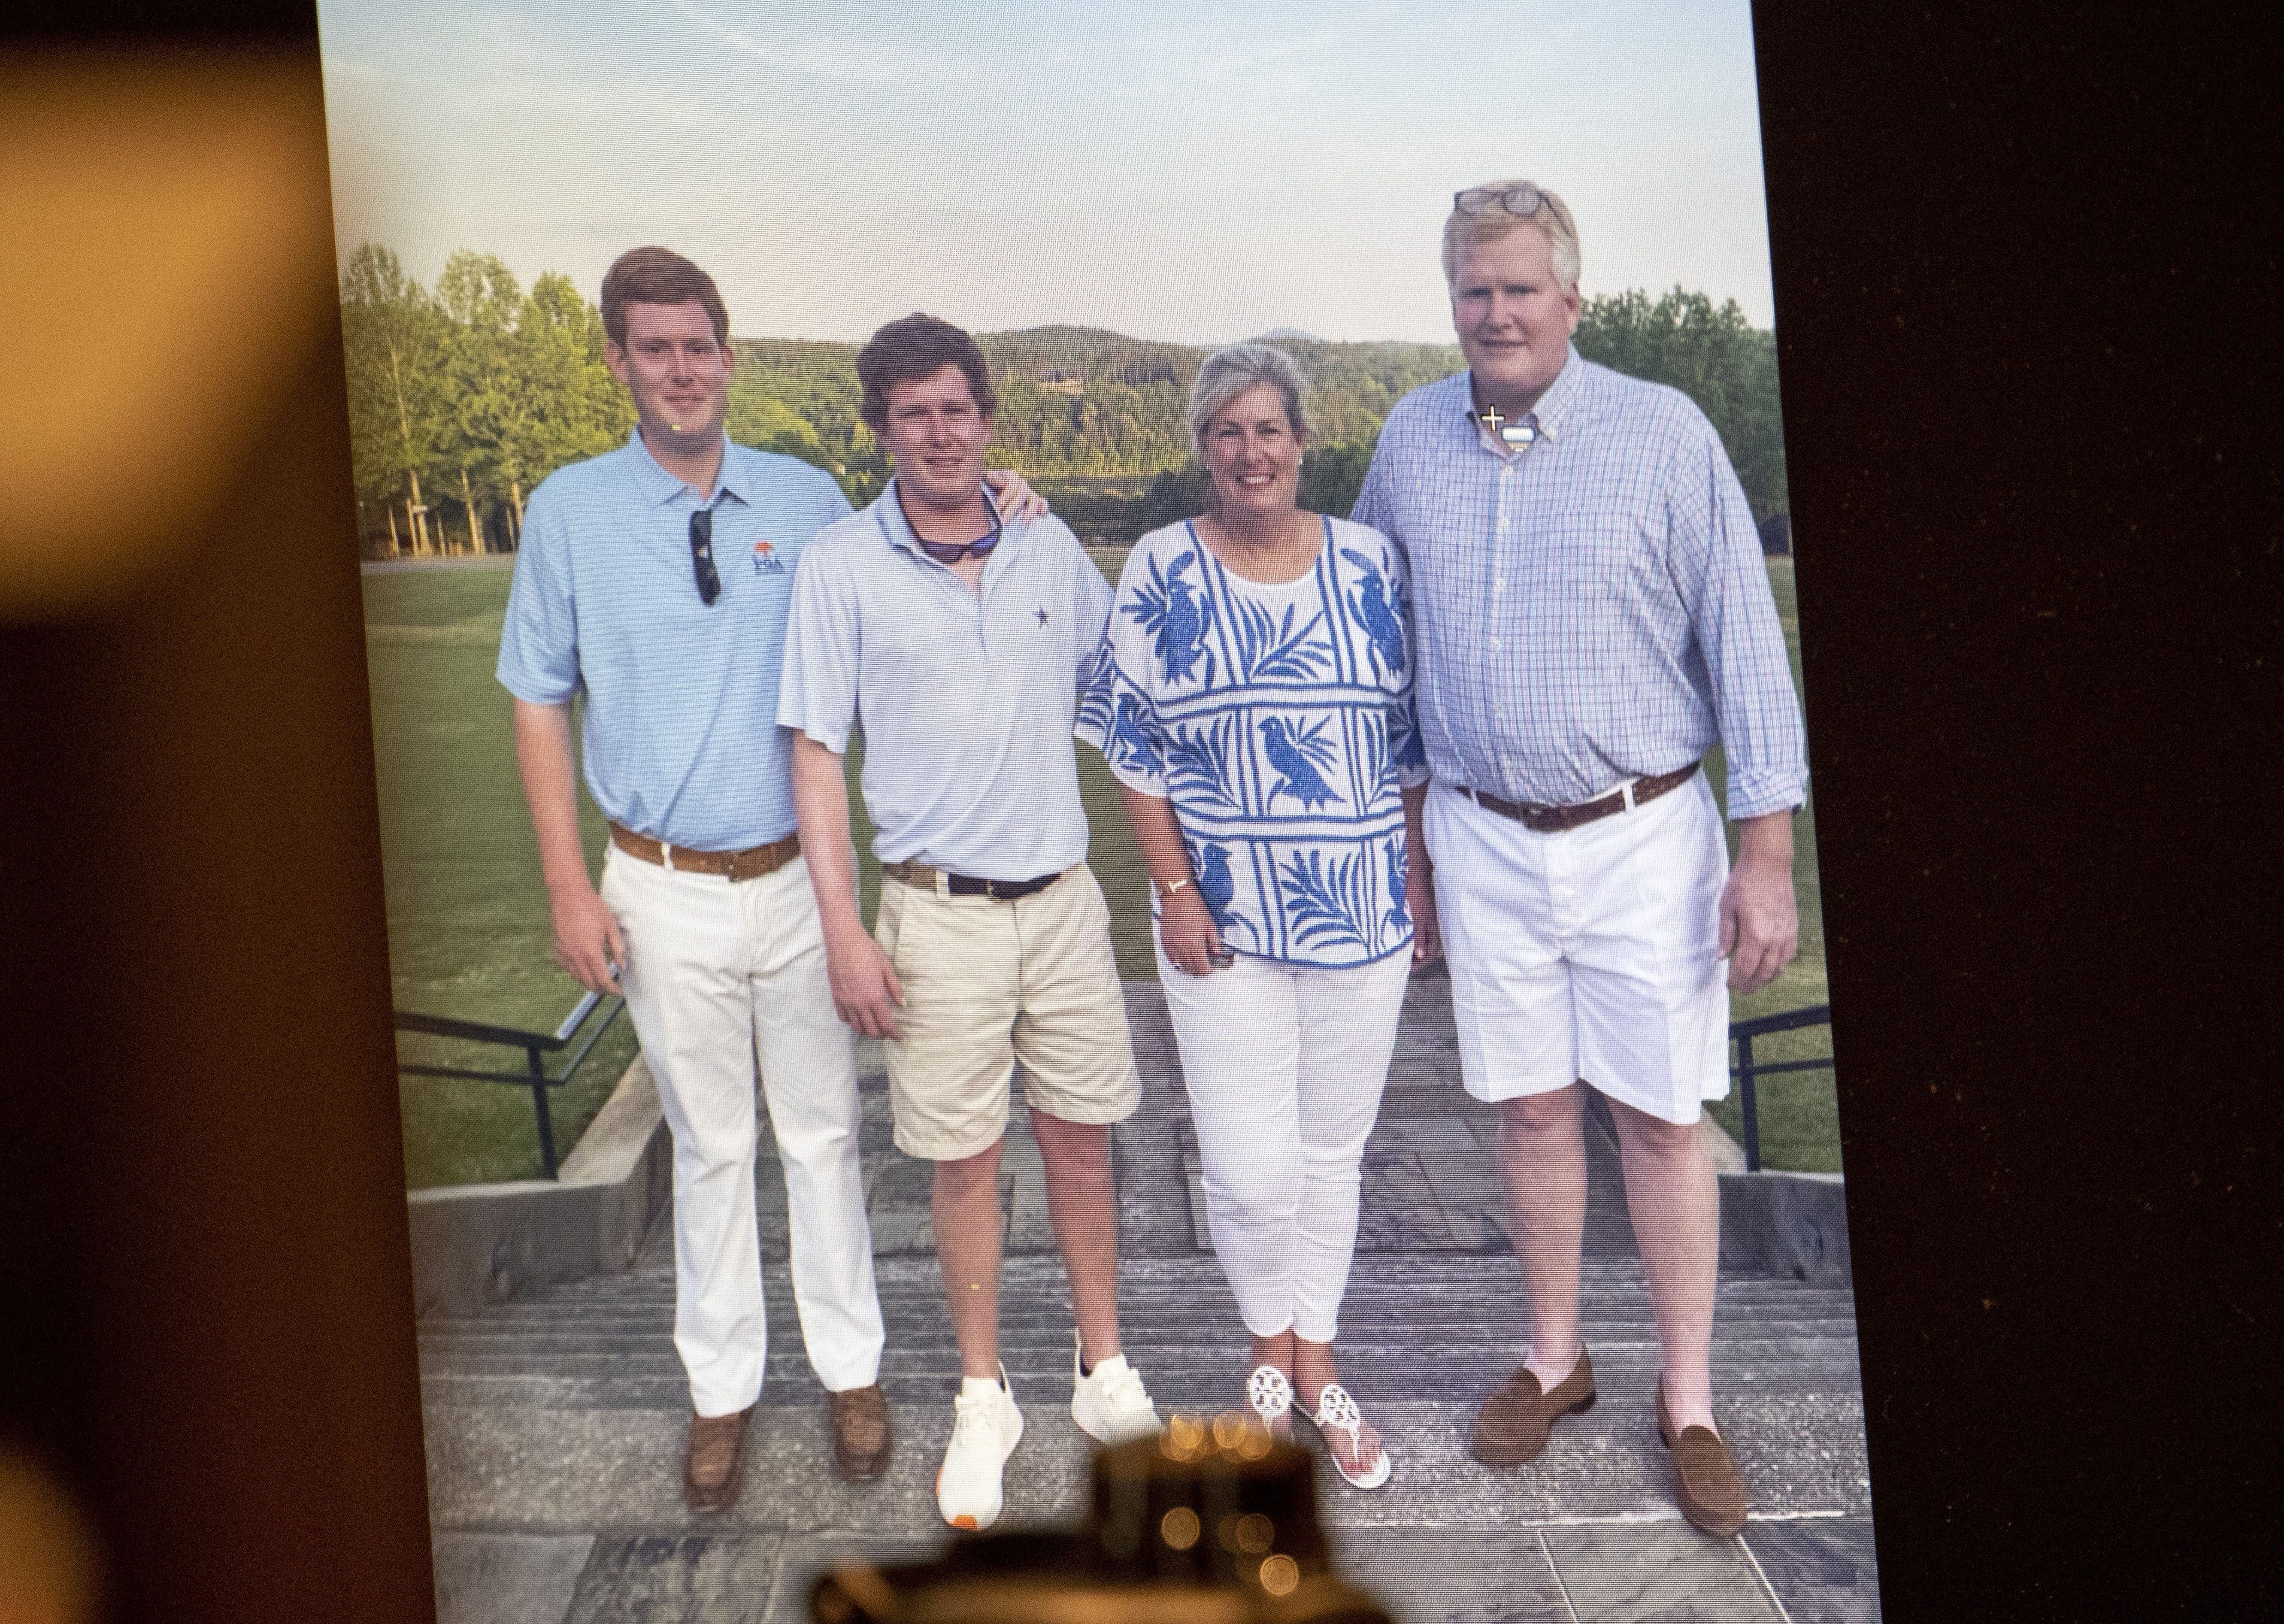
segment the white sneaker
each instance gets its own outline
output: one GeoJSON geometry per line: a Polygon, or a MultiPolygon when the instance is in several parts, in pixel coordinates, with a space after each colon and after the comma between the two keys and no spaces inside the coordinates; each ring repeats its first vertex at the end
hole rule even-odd
{"type": "Polygon", "coordinates": [[[1003,1506],[1002,1474],[1005,1463],[1022,1437],[1025,1422],[1008,1389],[1003,1365],[997,1385],[976,1378],[964,1379],[961,1393],[955,1400],[955,1425],[935,1484],[940,1514],[950,1526],[967,1530],[989,1529],[999,1516],[1003,1506]]]}
{"type": "Polygon", "coordinates": [[[1080,1353],[1075,1347],[1072,1417],[1081,1430],[1105,1445],[1158,1436],[1163,1428],[1139,1375],[1121,1354],[1099,1362],[1091,1373],[1083,1373],[1080,1353]]]}

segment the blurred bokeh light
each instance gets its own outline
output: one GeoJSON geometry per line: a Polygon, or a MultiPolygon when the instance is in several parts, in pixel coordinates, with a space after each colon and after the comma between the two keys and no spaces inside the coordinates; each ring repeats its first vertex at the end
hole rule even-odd
{"type": "Polygon", "coordinates": [[[334,322],[330,212],[312,74],[261,51],[17,51],[0,60],[0,215],[9,239],[0,261],[0,314],[13,352],[0,403],[0,620],[27,621],[86,613],[205,531],[293,372],[306,363],[320,324],[334,322]]]}

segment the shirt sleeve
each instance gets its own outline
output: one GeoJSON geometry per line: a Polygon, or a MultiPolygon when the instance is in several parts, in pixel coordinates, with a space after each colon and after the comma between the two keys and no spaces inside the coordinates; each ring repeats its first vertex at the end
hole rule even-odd
{"type": "Polygon", "coordinates": [[[568,534],[554,494],[543,487],[529,502],[515,562],[496,671],[497,679],[518,699],[538,705],[567,704],[577,692],[581,680],[576,614],[570,581],[568,534]]]}
{"type": "Polygon", "coordinates": [[[1389,496],[1388,466],[1390,457],[1386,426],[1377,441],[1361,486],[1349,517],[1352,522],[1372,528],[1393,538],[1393,504],[1389,496]]]}
{"type": "Polygon", "coordinates": [[[1417,636],[1407,563],[1400,548],[1390,545],[1390,598],[1402,628],[1404,658],[1389,694],[1387,727],[1389,750],[1398,784],[1405,789],[1427,783],[1430,777],[1418,719],[1416,695],[1417,636]]]}
{"type": "Polygon", "coordinates": [[[836,480],[832,476],[818,469],[818,519],[817,529],[820,531],[842,519],[851,517],[855,511],[836,480]]]}
{"type": "Polygon", "coordinates": [[[1074,536],[1071,541],[1078,559],[1071,603],[1074,649],[1082,691],[1088,686],[1112,612],[1115,592],[1091,556],[1074,536]]]}
{"type": "Polygon", "coordinates": [[[1669,509],[1669,566],[1687,610],[1710,683],[1710,696],[1728,766],[1727,812],[1732,821],[1799,808],[1805,799],[1805,733],[1783,635],[1750,507],[1716,433],[1708,423],[1677,464],[1669,509]]]}
{"type": "Polygon", "coordinates": [[[778,693],[778,722],[818,742],[835,753],[844,753],[857,709],[861,613],[853,579],[832,547],[806,548],[795,570],[778,693]]]}
{"type": "Polygon", "coordinates": [[[1075,733],[1102,753],[1114,776],[1124,785],[1146,794],[1165,799],[1169,792],[1164,772],[1164,739],[1151,685],[1154,670],[1148,636],[1127,606],[1137,602],[1138,583],[1146,578],[1148,548],[1138,545],[1129,555],[1115,598],[1106,597],[1106,622],[1086,671],[1075,733]]]}

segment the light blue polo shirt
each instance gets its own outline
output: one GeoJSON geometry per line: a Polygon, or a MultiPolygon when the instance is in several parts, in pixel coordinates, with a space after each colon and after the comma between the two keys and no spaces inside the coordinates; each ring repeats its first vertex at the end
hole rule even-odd
{"type": "Polygon", "coordinates": [[[616,823],[669,843],[700,850],[739,850],[775,840],[794,831],[789,737],[776,723],[778,675],[797,561],[820,529],[850,515],[850,507],[830,476],[795,459],[727,442],[713,501],[712,548],[723,589],[710,606],[699,593],[688,534],[699,496],[652,457],[637,430],[624,448],[556,471],[531,496],[515,566],[496,675],[518,699],[549,706],[586,694],[583,737],[585,779],[598,806],[616,823]]]}
{"type": "Polygon", "coordinates": [[[862,792],[877,832],[872,850],[883,863],[916,860],[954,873],[1016,881],[1057,872],[1084,858],[1089,833],[1078,788],[1073,735],[1078,690],[1107,623],[1113,589],[1061,520],[1011,521],[985,564],[979,594],[918,549],[892,482],[875,504],[817,535],[798,568],[777,718],[839,753],[846,751],[852,725],[861,722],[865,741],[862,792]]]}

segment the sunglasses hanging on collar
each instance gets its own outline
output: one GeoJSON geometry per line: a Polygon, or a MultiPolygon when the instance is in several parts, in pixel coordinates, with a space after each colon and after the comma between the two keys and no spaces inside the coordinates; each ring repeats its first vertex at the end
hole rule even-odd
{"type": "Polygon", "coordinates": [[[697,589],[703,602],[709,606],[717,599],[722,588],[721,579],[713,556],[712,541],[713,510],[709,507],[694,510],[690,518],[689,538],[697,589]]]}

